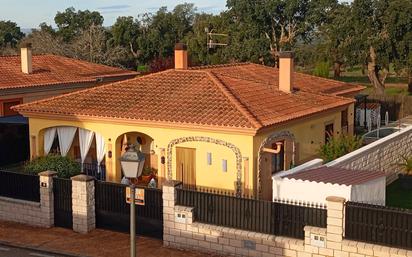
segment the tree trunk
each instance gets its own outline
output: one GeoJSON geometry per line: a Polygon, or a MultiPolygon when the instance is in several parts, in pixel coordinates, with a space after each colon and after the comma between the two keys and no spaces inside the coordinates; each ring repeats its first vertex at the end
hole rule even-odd
{"type": "Polygon", "coordinates": [[[376,63],[376,55],[375,50],[371,45],[370,50],[369,58],[370,57],[368,64],[368,76],[371,83],[374,87],[377,93],[380,94],[384,94],[385,88],[384,81],[386,77],[381,80],[380,76],[379,75],[379,69],[376,63]]]}
{"type": "Polygon", "coordinates": [[[341,68],[342,64],[339,62],[335,62],[334,65],[334,76],[335,78],[339,78],[341,75],[341,68]]]}

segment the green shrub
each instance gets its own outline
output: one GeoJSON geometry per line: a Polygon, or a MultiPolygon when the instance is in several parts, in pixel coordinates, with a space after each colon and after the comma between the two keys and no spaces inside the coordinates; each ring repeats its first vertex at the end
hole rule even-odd
{"type": "Polygon", "coordinates": [[[30,173],[35,174],[48,170],[58,172],[57,176],[61,178],[69,178],[73,176],[79,175],[81,170],[80,164],[76,162],[68,157],[63,157],[59,155],[47,155],[49,156],[39,157],[27,163],[24,168],[26,172],[30,173]]]}
{"type": "Polygon", "coordinates": [[[329,76],[330,66],[329,62],[318,62],[315,67],[313,73],[313,75],[320,77],[328,78],[329,76]]]}
{"type": "Polygon", "coordinates": [[[407,175],[412,175],[412,156],[409,157],[405,156],[401,156],[402,158],[402,162],[398,164],[403,170],[406,176],[407,175]]]}
{"type": "Polygon", "coordinates": [[[329,142],[324,145],[321,146],[318,152],[320,156],[325,162],[329,162],[336,159],[357,149],[361,147],[362,145],[362,138],[357,136],[339,136],[341,137],[331,138],[329,142]]]}

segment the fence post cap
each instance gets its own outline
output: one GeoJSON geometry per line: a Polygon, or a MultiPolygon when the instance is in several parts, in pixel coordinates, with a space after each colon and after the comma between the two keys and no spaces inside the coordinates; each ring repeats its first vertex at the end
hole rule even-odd
{"type": "Polygon", "coordinates": [[[52,177],[57,175],[58,173],[54,171],[51,171],[47,170],[49,171],[44,171],[37,174],[40,176],[52,177]]]}
{"type": "Polygon", "coordinates": [[[163,184],[163,186],[174,187],[176,187],[182,184],[182,182],[181,181],[173,180],[166,180],[163,184]]]}
{"type": "Polygon", "coordinates": [[[332,196],[328,196],[327,198],[326,196],[326,201],[331,202],[343,203],[347,200],[346,199],[342,197],[332,196]]]}
{"type": "Polygon", "coordinates": [[[76,181],[87,182],[95,180],[95,178],[91,176],[87,176],[87,175],[82,174],[80,175],[79,175],[72,177],[71,178],[72,181],[76,181]]]}

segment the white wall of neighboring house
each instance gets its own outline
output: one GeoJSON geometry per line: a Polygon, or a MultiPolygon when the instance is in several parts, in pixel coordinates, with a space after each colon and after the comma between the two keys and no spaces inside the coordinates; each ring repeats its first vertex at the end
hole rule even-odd
{"type": "Polygon", "coordinates": [[[385,177],[380,178],[357,185],[343,185],[320,182],[296,180],[297,179],[279,178],[275,179],[273,185],[273,194],[274,200],[286,200],[309,203],[315,203],[326,204],[326,198],[331,194],[344,198],[348,201],[353,201],[379,205],[385,205],[385,190],[386,184],[385,177]]]}
{"type": "Polygon", "coordinates": [[[351,196],[350,200],[352,201],[359,202],[365,202],[370,204],[381,205],[385,205],[386,195],[386,182],[385,177],[383,177],[368,182],[364,184],[360,185],[353,185],[351,191],[351,196]]]}
{"type": "Polygon", "coordinates": [[[342,185],[326,183],[321,183],[309,181],[305,181],[292,179],[283,178],[279,178],[274,180],[273,187],[273,195],[274,199],[284,200],[285,199],[296,201],[300,201],[308,203],[315,203],[326,204],[326,197],[332,194],[336,196],[342,197],[348,200],[351,198],[351,186],[342,185]]]}

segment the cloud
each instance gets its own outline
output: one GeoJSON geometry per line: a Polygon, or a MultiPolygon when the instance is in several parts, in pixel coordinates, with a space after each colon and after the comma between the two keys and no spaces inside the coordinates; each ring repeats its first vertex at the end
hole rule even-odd
{"type": "Polygon", "coordinates": [[[129,5],[113,5],[109,6],[104,6],[97,8],[100,10],[114,11],[114,10],[118,11],[131,8],[133,6],[129,5]]]}

